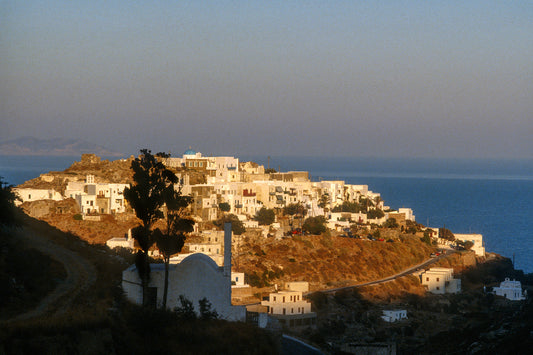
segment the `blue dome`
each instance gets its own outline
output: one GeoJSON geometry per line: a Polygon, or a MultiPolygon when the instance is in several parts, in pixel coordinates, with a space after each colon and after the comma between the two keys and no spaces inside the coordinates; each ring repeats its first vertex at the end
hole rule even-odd
{"type": "Polygon", "coordinates": [[[184,155],[196,155],[196,152],[190,148],[184,152],[184,155]]]}

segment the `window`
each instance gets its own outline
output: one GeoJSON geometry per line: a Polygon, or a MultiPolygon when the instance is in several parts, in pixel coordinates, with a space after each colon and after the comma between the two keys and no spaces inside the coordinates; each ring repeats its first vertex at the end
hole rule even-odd
{"type": "Polygon", "coordinates": [[[193,165],[193,163],[191,162],[189,162],[189,167],[192,167],[193,165]]]}
{"type": "Polygon", "coordinates": [[[429,277],[426,277],[426,281],[429,282],[429,277]]]}
{"type": "Polygon", "coordinates": [[[283,315],[287,314],[286,313],[286,309],[284,307],[283,309],[283,315]]]}
{"type": "Polygon", "coordinates": [[[439,282],[439,278],[437,276],[436,281],[439,282]]]}
{"type": "Polygon", "coordinates": [[[273,302],[276,302],[276,296],[273,296],[273,302]]]}
{"type": "Polygon", "coordinates": [[[199,167],[203,167],[203,162],[199,162],[199,167]]]}

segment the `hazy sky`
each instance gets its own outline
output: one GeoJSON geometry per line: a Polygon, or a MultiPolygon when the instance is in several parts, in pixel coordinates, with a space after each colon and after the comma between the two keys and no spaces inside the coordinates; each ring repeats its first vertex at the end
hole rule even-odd
{"type": "Polygon", "coordinates": [[[27,135],[44,138],[65,137],[81,138],[127,154],[136,153],[143,147],[180,154],[190,146],[206,154],[257,155],[313,155],[401,157],[533,157],[533,1],[222,1],[114,1],[110,0],[52,1],[0,1],[0,141],[27,135]]]}

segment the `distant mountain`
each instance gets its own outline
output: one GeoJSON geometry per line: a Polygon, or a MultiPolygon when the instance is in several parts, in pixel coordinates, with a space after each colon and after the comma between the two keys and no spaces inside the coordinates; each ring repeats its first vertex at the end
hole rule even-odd
{"type": "Polygon", "coordinates": [[[16,139],[8,140],[0,142],[0,155],[10,155],[63,156],[71,156],[80,155],[86,153],[93,153],[100,156],[123,156],[124,154],[112,151],[106,148],[83,140],[75,139],[58,138],[50,139],[41,139],[33,137],[22,137],[16,139]]]}

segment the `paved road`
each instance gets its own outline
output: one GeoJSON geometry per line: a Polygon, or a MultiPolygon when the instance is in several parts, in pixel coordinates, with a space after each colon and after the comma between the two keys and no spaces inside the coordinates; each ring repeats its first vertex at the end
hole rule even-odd
{"type": "Polygon", "coordinates": [[[46,316],[48,317],[64,313],[68,310],[73,299],[82,292],[90,287],[96,281],[96,271],[94,265],[75,252],[54,243],[44,236],[39,236],[33,228],[29,225],[16,232],[18,238],[29,246],[49,256],[63,265],[66,271],[67,275],[66,279],[62,282],[40,302],[38,306],[27,312],[14,317],[5,322],[13,322],[46,316]]]}
{"type": "Polygon", "coordinates": [[[450,250],[445,254],[441,254],[440,256],[428,259],[423,262],[419,264],[404,270],[394,275],[381,279],[359,284],[337,288],[322,290],[319,292],[330,293],[335,293],[339,291],[353,289],[359,287],[367,286],[372,285],[383,283],[391,281],[403,276],[411,274],[417,271],[418,269],[425,268],[443,258],[455,252],[454,250],[450,250]]]}

